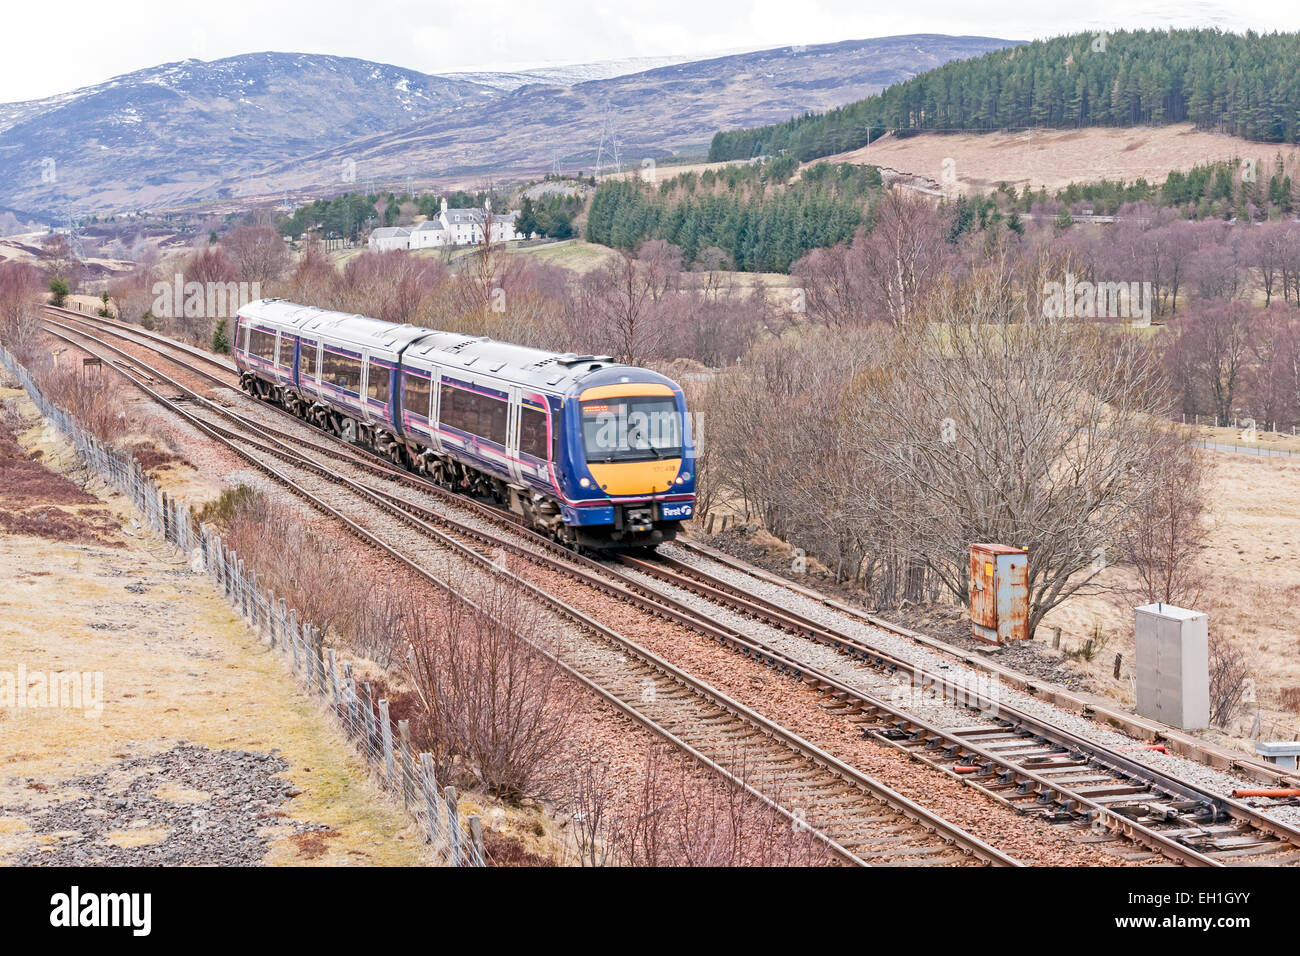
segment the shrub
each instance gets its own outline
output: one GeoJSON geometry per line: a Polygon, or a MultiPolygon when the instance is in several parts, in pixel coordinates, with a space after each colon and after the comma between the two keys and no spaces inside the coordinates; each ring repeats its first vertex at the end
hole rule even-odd
{"type": "Polygon", "coordinates": [[[57,307],[63,306],[69,293],[69,288],[67,280],[57,278],[50,281],[48,287],[51,294],[51,304],[57,307]]]}

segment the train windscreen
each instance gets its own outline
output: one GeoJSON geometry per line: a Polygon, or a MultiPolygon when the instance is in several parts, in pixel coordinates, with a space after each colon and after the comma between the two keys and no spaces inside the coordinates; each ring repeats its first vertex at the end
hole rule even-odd
{"type": "Polygon", "coordinates": [[[678,458],[682,453],[682,422],[673,397],[630,396],[581,402],[583,436],[587,461],[603,463],[678,458]]]}

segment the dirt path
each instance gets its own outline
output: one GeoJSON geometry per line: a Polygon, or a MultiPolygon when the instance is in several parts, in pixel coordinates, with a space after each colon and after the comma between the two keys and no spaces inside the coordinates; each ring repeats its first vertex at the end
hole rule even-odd
{"type": "Polygon", "coordinates": [[[404,813],[370,784],[364,768],[311,700],[299,692],[283,664],[243,627],[204,577],[171,549],[132,525],[125,502],[92,483],[88,493],[56,470],[71,461],[70,451],[40,425],[31,406],[13,389],[0,389],[0,400],[11,410],[0,416],[0,511],[9,521],[0,530],[0,864],[428,864],[419,833],[404,813]],[[54,470],[27,457],[36,446],[54,470]]]}

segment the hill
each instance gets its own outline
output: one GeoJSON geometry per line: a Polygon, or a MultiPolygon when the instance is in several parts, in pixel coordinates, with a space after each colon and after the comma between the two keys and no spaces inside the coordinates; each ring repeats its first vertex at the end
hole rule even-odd
{"type": "Polygon", "coordinates": [[[65,215],[70,205],[82,210],[129,209],[202,195],[217,197],[230,175],[408,124],[431,114],[488,102],[501,94],[496,90],[459,79],[432,76],[365,60],[316,55],[264,52],[208,62],[188,60],[126,74],[97,85],[42,100],[0,105],[0,205],[48,217],[65,215]]]}
{"type": "Polygon", "coordinates": [[[843,107],[765,127],[719,132],[712,142],[709,159],[718,162],[787,151],[804,161],[863,147],[886,132],[978,132],[1024,128],[1128,127],[1188,122],[1203,130],[1215,130],[1269,143],[1300,142],[1300,34],[1238,35],[1212,30],[1171,30],[1072,35],[1039,41],[944,66],[843,107]]]}
{"type": "Polygon", "coordinates": [[[1250,142],[1239,137],[1196,129],[1191,123],[1181,123],[1158,128],[1045,130],[983,133],[924,134],[900,137],[890,134],[866,147],[829,156],[823,161],[872,165],[922,177],[936,190],[944,188],[945,161],[949,161],[954,179],[947,187],[962,192],[991,192],[1004,182],[1016,188],[1055,191],[1070,184],[1103,180],[1163,182],[1170,172],[1218,161],[1255,159],[1257,168],[1267,174],[1279,153],[1289,165],[1300,159],[1300,147],[1250,142]]]}
{"type": "Polygon", "coordinates": [[[593,168],[604,130],[608,150],[615,139],[626,165],[685,151],[702,155],[718,126],[766,123],[856,100],[955,58],[973,57],[1012,42],[991,38],[918,35],[741,53],[569,85],[529,83],[511,91],[452,77],[436,77],[365,61],[295,54],[260,53],[209,63],[187,61],[120,77],[96,87],[41,101],[0,107],[0,206],[62,217],[73,203],[83,212],[121,210],[235,196],[277,195],[286,190],[343,188],[342,172],[353,170],[357,183],[466,175],[489,177],[548,169],[557,158],[568,171],[593,168]],[[56,182],[43,181],[41,161],[48,156],[55,161],[56,182]]]}

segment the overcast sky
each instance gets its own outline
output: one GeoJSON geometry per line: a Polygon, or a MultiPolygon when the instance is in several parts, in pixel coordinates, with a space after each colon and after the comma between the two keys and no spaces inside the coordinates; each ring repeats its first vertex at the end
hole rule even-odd
{"type": "Polygon", "coordinates": [[[0,21],[0,102],[31,99],[68,91],[145,67],[192,57],[207,60],[262,50],[323,53],[366,58],[429,73],[479,69],[517,69],[643,56],[692,55],[913,33],[935,33],[1029,39],[1082,30],[1147,26],[1217,26],[1229,30],[1290,31],[1300,29],[1300,3],[1270,0],[1230,3],[1165,0],[1102,0],[1060,3],[1019,0],[911,0],[902,4],[867,3],[862,0],[480,0],[209,0],[200,4],[176,0],[7,0],[0,21]]]}

